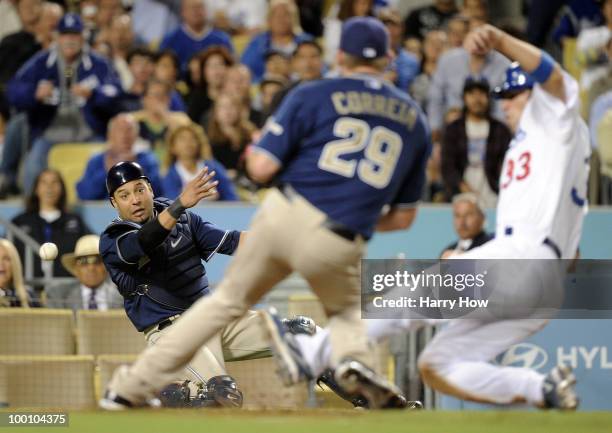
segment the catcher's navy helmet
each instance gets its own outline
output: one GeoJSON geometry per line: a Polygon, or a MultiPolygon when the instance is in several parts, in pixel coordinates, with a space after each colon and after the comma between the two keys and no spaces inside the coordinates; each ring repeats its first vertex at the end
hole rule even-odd
{"type": "Polygon", "coordinates": [[[106,181],[106,185],[109,197],[112,197],[115,191],[124,184],[131,181],[139,179],[145,179],[150,182],[148,178],[144,173],[143,169],[138,163],[130,161],[121,161],[113,166],[107,173],[106,181]]]}
{"type": "Polygon", "coordinates": [[[535,82],[529,74],[523,70],[518,62],[515,62],[510,65],[506,71],[506,78],[503,84],[495,88],[492,93],[495,98],[502,99],[510,98],[522,92],[533,88],[535,82]]]}

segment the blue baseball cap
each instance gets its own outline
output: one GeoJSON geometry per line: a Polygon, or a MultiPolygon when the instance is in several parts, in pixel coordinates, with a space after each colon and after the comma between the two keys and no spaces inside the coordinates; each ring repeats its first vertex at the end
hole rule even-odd
{"type": "Polygon", "coordinates": [[[340,42],[340,50],[355,57],[367,59],[374,59],[386,56],[389,49],[389,37],[387,29],[381,21],[372,17],[355,17],[349,19],[343,24],[340,42]]]}
{"type": "Polygon", "coordinates": [[[58,24],[57,29],[59,33],[82,33],[84,27],[83,22],[81,18],[78,14],[72,13],[66,13],[61,19],[58,24]]]}
{"type": "Polygon", "coordinates": [[[533,88],[535,83],[533,77],[525,71],[522,68],[518,62],[514,62],[506,69],[506,77],[504,82],[493,90],[493,96],[497,99],[504,99],[511,98],[522,92],[533,88]]]}

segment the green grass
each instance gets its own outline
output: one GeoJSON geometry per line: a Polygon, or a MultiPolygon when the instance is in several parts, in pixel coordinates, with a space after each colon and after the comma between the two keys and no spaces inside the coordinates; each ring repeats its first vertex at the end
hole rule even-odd
{"type": "Polygon", "coordinates": [[[409,412],[370,412],[350,410],[256,411],[204,410],[139,410],[127,412],[70,412],[70,427],[47,430],[23,427],[4,430],[22,433],[47,431],[54,432],[97,433],[192,433],[200,432],[221,433],[409,433],[530,433],[535,432],[558,433],[571,433],[612,432],[612,413],[596,412],[563,413],[553,412],[492,411],[482,412],[441,412],[431,411],[409,412]]]}

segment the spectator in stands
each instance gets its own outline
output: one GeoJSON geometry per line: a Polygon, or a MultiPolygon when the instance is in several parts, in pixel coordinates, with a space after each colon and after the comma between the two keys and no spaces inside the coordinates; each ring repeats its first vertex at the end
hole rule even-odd
{"type": "Polygon", "coordinates": [[[446,258],[453,254],[460,254],[464,252],[480,246],[493,238],[493,235],[488,233],[484,230],[485,217],[484,212],[479,203],[478,198],[475,194],[469,193],[463,193],[454,197],[453,202],[453,225],[459,239],[445,248],[441,254],[441,258],[446,258]]]}
{"type": "Polygon", "coordinates": [[[461,15],[457,15],[448,20],[446,30],[447,31],[449,47],[452,48],[457,48],[462,47],[464,39],[467,35],[469,30],[470,22],[468,18],[461,15]]]}
{"type": "Polygon", "coordinates": [[[135,161],[140,165],[150,180],[155,196],[162,195],[163,190],[159,173],[159,165],[153,153],[149,151],[139,151],[134,148],[138,135],[138,124],[133,115],[129,114],[120,114],[112,119],[109,123],[108,130],[107,150],[93,156],[88,162],[83,176],[76,186],[78,198],[82,200],[103,200],[108,198],[105,181],[107,171],[115,164],[121,161],[135,161]]]}
{"type": "Polygon", "coordinates": [[[0,307],[17,307],[28,308],[32,306],[39,306],[35,300],[32,292],[26,288],[24,281],[24,277],[20,258],[16,248],[8,239],[0,239],[0,307]]]}
{"type": "Polygon", "coordinates": [[[324,47],[325,51],[324,58],[326,64],[331,67],[336,64],[336,54],[338,50],[340,41],[341,29],[344,22],[348,19],[357,16],[374,16],[373,4],[373,0],[341,0],[337,9],[332,8],[329,15],[324,21],[324,47]]]}
{"type": "Polygon", "coordinates": [[[271,50],[266,54],[265,59],[265,69],[264,76],[268,75],[284,77],[285,80],[289,80],[291,72],[291,56],[283,52],[275,50],[271,50]]]}
{"type": "Polygon", "coordinates": [[[611,60],[608,56],[607,46],[612,36],[612,0],[600,0],[602,14],[604,18],[604,24],[600,26],[591,28],[583,29],[578,36],[576,47],[577,56],[580,62],[585,68],[582,72],[580,82],[582,90],[588,90],[596,80],[606,75],[608,71],[608,65],[611,60]]]}
{"type": "Polygon", "coordinates": [[[238,199],[235,189],[222,164],[214,159],[210,145],[202,127],[194,123],[190,123],[178,127],[169,134],[167,148],[166,163],[169,168],[167,173],[163,180],[164,196],[173,199],[178,197],[186,184],[193,179],[200,170],[207,166],[210,171],[216,171],[215,180],[219,181],[217,187],[218,195],[216,199],[220,201],[234,201],[238,199]]]}
{"type": "Polygon", "coordinates": [[[207,49],[201,53],[199,57],[201,66],[200,73],[199,84],[193,91],[189,103],[187,112],[192,121],[202,124],[203,118],[212,107],[216,99],[222,92],[224,84],[231,81],[227,75],[228,68],[234,64],[234,60],[231,54],[225,47],[219,46],[215,46],[207,49]]]}
{"type": "MultiPolygon", "coordinates": [[[[480,76],[485,77],[492,87],[501,85],[505,77],[505,71],[510,63],[508,59],[496,51],[492,51],[485,55],[471,54],[463,48],[455,48],[447,51],[440,57],[429,88],[427,109],[428,117],[434,141],[438,140],[444,126],[444,116],[450,108],[463,108],[463,89],[466,79],[470,76],[480,76]]],[[[504,117],[499,105],[496,100],[493,104],[493,115],[500,120],[504,117]]]]}
{"type": "MultiPolygon", "coordinates": [[[[322,78],[323,62],[323,52],[321,46],[314,40],[309,40],[300,43],[294,52],[292,60],[292,72],[293,82],[275,94],[270,104],[268,111],[265,116],[265,118],[274,113],[286,95],[294,88],[302,82],[314,80],[322,78]]],[[[263,122],[260,124],[255,123],[259,126],[263,125],[263,122]]]]}
{"type": "Polygon", "coordinates": [[[271,0],[269,7],[267,19],[268,30],[258,34],[253,37],[247,46],[240,61],[251,69],[253,83],[259,83],[265,72],[265,55],[272,50],[280,51],[289,56],[291,55],[300,41],[311,38],[311,36],[303,33],[299,23],[298,10],[293,0],[271,0]]]}
{"type": "Polygon", "coordinates": [[[553,39],[557,44],[562,45],[565,38],[576,38],[585,29],[602,25],[604,21],[599,4],[599,0],[532,0],[528,20],[527,34],[529,43],[534,43],[539,46],[543,46],[546,40],[550,28],[554,22],[559,10],[562,8],[563,12],[558,24],[553,33],[553,39]]]}
{"type": "Polygon", "coordinates": [[[153,77],[155,66],[155,56],[152,52],[145,48],[134,48],[127,54],[127,61],[132,79],[130,87],[123,89],[120,105],[117,112],[127,112],[140,110],[142,107],[142,99],[147,84],[153,77]]]}
{"type": "Polygon", "coordinates": [[[490,114],[490,88],[487,80],[481,77],[468,77],[463,87],[463,100],[464,104],[463,115],[457,120],[447,125],[443,135],[441,152],[442,174],[445,188],[448,199],[459,193],[472,192],[476,194],[480,203],[486,207],[494,207],[497,201],[498,183],[505,153],[513,135],[505,124],[492,118],[490,114]]]}
{"type": "Polygon", "coordinates": [[[413,37],[409,37],[404,39],[404,49],[418,58],[421,63],[423,59],[423,43],[421,39],[413,37]]]}
{"type": "Polygon", "coordinates": [[[602,95],[612,89],[612,35],[606,44],[607,56],[610,60],[608,61],[601,77],[597,78],[588,89],[586,99],[584,106],[584,117],[592,117],[592,107],[595,101],[602,95]]]}
{"type": "MultiPolygon", "coordinates": [[[[52,242],[56,244],[60,254],[66,253],[72,250],[80,237],[91,232],[90,228],[84,223],[80,216],[67,210],[67,197],[65,184],[59,172],[52,169],[44,169],[34,181],[34,187],[31,193],[25,198],[25,211],[12,219],[13,223],[24,231],[38,243],[52,242]]],[[[53,275],[62,277],[69,276],[68,272],[64,269],[58,261],[53,262],[53,275]]],[[[36,250],[34,256],[34,277],[43,277],[41,263],[36,250]]],[[[14,242],[25,262],[25,246],[19,241],[14,242]]]]}
{"type": "Polygon", "coordinates": [[[114,16],[109,27],[109,37],[108,37],[113,65],[119,76],[121,83],[123,89],[128,89],[132,86],[133,78],[128,64],[127,57],[134,45],[134,34],[132,30],[132,21],[130,15],[126,14],[114,16]]]}
{"type": "Polygon", "coordinates": [[[0,114],[3,118],[8,120],[9,116],[9,107],[4,95],[5,91],[5,86],[23,64],[42,48],[37,38],[36,32],[42,13],[42,0],[22,0],[17,4],[17,9],[22,25],[21,30],[7,35],[0,41],[0,78],[0,114]]]}
{"type": "Polygon", "coordinates": [[[215,102],[213,112],[208,124],[207,132],[212,149],[214,158],[220,162],[227,169],[230,176],[233,179],[241,168],[242,164],[241,157],[245,148],[252,140],[252,136],[255,130],[255,126],[244,117],[245,108],[242,106],[242,102],[236,98],[222,93],[215,102]]]}
{"type": "Polygon", "coordinates": [[[412,84],[410,89],[410,93],[418,104],[425,110],[427,106],[430,83],[435,72],[439,58],[446,50],[448,46],[447,41],[447,36],[445,32],[440,30],[435,30],[427,33],[423,43],[423,57],[421,63],[421,72],[415,79],[412,84]]]}
{"type": "MultiPolygon", "coordinates": [[[[260,83],[260,94],[259,92],[261,107],[261,112],[266,114],[266,118],[272,113],[272,103],[276,95],[287,86],[288,80],[284,76],[269,74],[265,75],[260,83]]],[[[262,118],[262,125],[255,125],[259,128],[263,127],[266,119],[262,118]]]]}
{"type": "Polygon", "coordinates": [[[477,19],[487,21],[488,19],[488,9],[486,0],[464,0],[461,6],[460,14],[468,19],[477,19]]]}
{"type": "Polygon", "coordinates": [[[220,45],[225,47],[231,52],[233,52],[233,47],[229,35],[222,31],[209,28],[206,21],[206,9],[203,0],[183,0],[181,4],[181,15],[182,23],[180,27],[166,36],[160,44],[160,50],[171,50],[177,55],[181,71],[187,71],[187,63],[194,54],[214,45],[220,45]]]}
{"type": "Polygon", "coordinates": [[[591,107],[589,119],[589,126],[591,134],[591,143],[593,148],[595,149],[599,148],[599,143],[597,137],[598,136],[597,132],[600,122],[607,113],[612,111],[612,90],[609,90],[596,98],[591,107]]]}
{"type": "Polygon", "coordinates": [[[142,142],[144,142],[150,150],[154,151],[159,161],[166,152],[165,145],[165,138],[169,130],[181,125],[188,124],[190,121],[189,117],[183,112],[174,112],[170,111],[170,98],[172,89],[168,83],[153,79],[147,84],[143,99],[143,109],[133,113],[134,118],[138,123],[139,136],[142,142]]]}
{"type": "MultiPolygon", "coordinates": [[[[8,85],[7,95],[9,102],[18,109],[27,111],[29,124],[33,141],[32,147],[26,158],[24,167],[25,173],[24,188],[27,193],[31,190],[33,180],[47,165],[47,156],[52,145],[59,142],[79,142],[98,139],[104,135],[108,116],[117,102],[120,94],[120,85],[112,66],[104,59],[83,49],[83,23],[77,14],[68,13],[63,17],[58,26],[59,33],[57,46],[39,53],[29,62],[22,67],[8,85]]],[[[16,153],[21,153],[21,143],[16,143],[11,149],[16,153]]],[[[12,167],[9,174],[15,178],[17,167],[12,167]]]]}
{"type": "Polygon", "coordinates": [[[187,108],[180,94],[177,89],[180,76],[179,58],[171,51],[162,51],[157,54],[155,61],[154,76],[157,80],[166,82],[170,84],[173,90],[172,89],[170,108],[173,111],[181,111],[185,112],[187,108]]]}
{"type": "Polygon", "coordinates": [[[64,9],[59,4],[47,1],[43,2],[41,17],[36,27],[37,41],[41,44],[43,49],[48,49],[54,40],[54,33],[61,18],[64,14],[64,9]]]}
{"type": "Polygon", "coordinates": [[[423,40],[427,33],[433,30],[439,30],[443,28],[451,17],[452,17],[458,12],[454,0],[435,0],[433,5],[420,7],[411,11],[405,21],[405,37],[416,37],[423,40]]]}
{"type": "MultiPolygon", "coordinates": [[[[607,111],[598,124],[596,132],[599,145],[598,151],[600,156],[601,186],[601,205],[612,205],[612,109],[607,111]]],[[[612,99],[612,90],[609,95],[612,99]]]]}
{"type": "Polygon", "coordinates": [[[262,31],[265,26],[266,17],[268,6],[267,0],[205,0],[206,8],[210,21],[216,29],[222,30],[232,35],[247,34],[252,34],[256,32],[262,31]]]}
{"type": "MultiPolygon", "coordinates": [[[[249,121],[256,125],[260,125],[263,117],[262,113],[251,105],[251,74],[249,69],[245,65],[237,63],[227,69],[226,78],[223,86],[222,93],[239,99],[240,100],[245,111],[244,116],[249,119],[249,121]]],[[[199,123],[203,125],[208,125],[207,121],[199,123]]]]}
{"type": "Polygon", "coordinates": [[[114,283],[110,280],[99,252],[99,242],[101,238],[97,235],[92,234],[81,237],[77,242],[74,251],[61,256],[61,263],[78,281],[66,284],[52,284],[45,288],[46,298],[46,306],[50,308],[59,308],[76,310],[106,310],[123,308],[123,298],[114,283]]]}
{"type": "Polygon", "coordinates": [[[404,30],[401,16],[398,10],[389,8],[379,10],[378,17],[385,25],[390,34],[390,48],[393,58],[390,69],[385,76],[403,91],[408,92],[410,85],[419,72],[419,62],[417,57],[405,50],[402,45],[403,36],[404,30]]]}

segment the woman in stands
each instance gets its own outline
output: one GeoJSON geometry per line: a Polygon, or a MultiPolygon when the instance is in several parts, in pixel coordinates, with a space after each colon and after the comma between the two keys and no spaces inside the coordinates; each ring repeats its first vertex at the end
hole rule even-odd
{"type": "Polygon", "coordinates": [[[33,297],[25,287],[20,257],[14,245],[8,239],[0,239],[0,307],[17,307],[28,308],[32,306],[40,306],[35,302],[33,302],[33,297]]]}
{"type": "Polygon", "coordinates": [[[211,148],[203,129],[198,125],[192,123],[187,125],[179,126],[170,132],[167,142],[167,162],[169,169],[163,180],[164,195],[169,198],[174,199],[180,194],[185,184],[192,180],[201,169],[205,166],[216,172],[215,179],[219,181],[217,188],[218,192],[217,200],[224,201],[230,201],[239,200],[231,180],[227,175],[224,167],[217,161],[213,157],[211,148]]]}
{"type": "Polygon", "coordinates": [[[227,72],[228,68],[234,64],[234,60],[231,54],[225,47],[219,46],[213,46],[199,53],[199,59],[201,67],[199,80],[199,84],[193,91],[189,103],[187,112],[192,121],[200,124],[205,125],[207,113],[212,107],[216,99],[222,92],[224,82],[228,79],[227,72]]]}
{"type": "MultiPolygon", "coordinates": [[[[67,211],[67,197],[65,184],[59,172],[52,169],[45,169],[35,178],[33,192],[25,199],[25,211],[13,218],[12,222],[23,230],[38,243],[52,242],[56,244],[60,255],[72,252],[78,239],[91,231],[78,215],[67,211]]],[[[71,275],[61,264],[57,259],[54,263],[53,276],[69,277],[71,275]]],[[[40,259],[36,251],[34,255],[34,277],[43,277],[40,259]]],[[[24,245],[16,239],[15,244],[22,259],[25,260],[24,256],[25,250],[24,245]]]]}
{"type": "Polygon", "coordinates": [[[245,117],[245,108],[242,100],[223,93],[216,101],[206,131],[210,140],[213,156],[226,167],[231,178],[235,179],[243,164],[242,155],[247,145],[253,141],[253,135],[256,129],[254,125],[245,117]]]}

